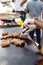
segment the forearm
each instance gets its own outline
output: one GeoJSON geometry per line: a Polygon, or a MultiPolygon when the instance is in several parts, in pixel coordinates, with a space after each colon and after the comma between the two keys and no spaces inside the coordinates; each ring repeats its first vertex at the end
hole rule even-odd
{"type": "Polygon", "coordinates": [[[43,23],[38,20],[34,20],[34,23],[38,28],[43,29],[43,23]]]}
{"type": "Polygon", "coordinates": [[[27,0],[23,0],[22,3],[23,4],[27,2],[27,0]]]}
{"type": "Polygon", "coordinates": [[[25,13],[29,13],[29,10],[27,9],[25,9],[25,13]]]}
{"type": "Polygon", "coordinates": [[[12,2],[15,2],[17,0],[12,0],[12,2]]]}

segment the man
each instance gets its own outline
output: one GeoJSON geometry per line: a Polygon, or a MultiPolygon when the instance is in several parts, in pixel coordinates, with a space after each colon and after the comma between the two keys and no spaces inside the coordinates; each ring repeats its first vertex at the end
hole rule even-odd
{"type": "Polygon", "coordinates": [[[28,1],[26,0],[14,0],[14,10],[20,13],[21,15],[22,20],[24,21],[26,17],[26,13],[24,11],[25,9],[24,4],[28,1]]]}
{"type": "MultiPolygon", "coordinates": [[[[26,7],[25,12],[29,12],[30,18],[39,18],[37,19],[41,20],[41,12],[43,9],[43,3],[41,1],[37,0],[33,0],[28,2],[26,7]]],[[[40,47],[41,37],[40,36],[41,32],[40,34],[40,29],[35,29],[37,30],[32,31],[29,33],[32,39],[34,39],[34,31],[36,31],[37,37],[37,41],[39,44],[39,49],[40,47]]]]}

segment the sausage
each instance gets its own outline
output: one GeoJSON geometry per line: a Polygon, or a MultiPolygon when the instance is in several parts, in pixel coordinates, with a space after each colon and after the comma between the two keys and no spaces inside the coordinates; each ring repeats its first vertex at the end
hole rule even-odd
{"type": "Polygon", "coordinates": [[[19,32],[15,32],[17,33],[12,33],[12,37],[16,37],[20,36],[21,33],[19,32]]]}

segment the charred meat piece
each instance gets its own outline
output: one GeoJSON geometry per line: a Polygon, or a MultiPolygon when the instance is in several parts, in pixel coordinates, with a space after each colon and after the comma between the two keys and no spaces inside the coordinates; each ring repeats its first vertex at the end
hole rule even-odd
{"type": "Polygon", "coordinates": [[[10,41],[8,40],[2,40],[2,44],[1,45],[3,48],[6,47],[10,46],[10,41]]]}
{"type": "Polygon", "coordinates": [[[10,33],[9,35],[2,36],[1,40],[2,39],[12,38],[10,37],[12,37],[10,33]]]}
{"type": "Polygon", "coordinates": [[[10,42],[13,44],[17,46],[24,47],[25,43],[24,40],[16,39],[15,38],[10,42]]]}
{"type": "Polygon", "coordinates": [[[3,34],[2,32],[2,36],[8,35],[8,32],[4,32],[3,34]]]}
{"type": "Polygon", "coordinates": [[[12,38],[12,36],[13,38],[12,33],[8,33],[8,35],[2,36],[1,39],[3,39],[12,38]]]}
{"type": "Polygon", "coordinates": [[[21,34],[18,32],[16,33],[8,33],[8,35],[2,36],[1,40],[2,39],[11,38],[17,37],[21,34]]]}
{"type": "Polygon", "coordinates": [[[12,33],[12,37],[16,37],[20,36],[21,33],[19,32],[15,32],[17,33],[12,33]]]}
{"type": "Polygon", "coordinates": [[[2,39],[6,39],[7,38],[7,34],[6,36],[2,36],[1,39],[2,41],[2,39]]]}

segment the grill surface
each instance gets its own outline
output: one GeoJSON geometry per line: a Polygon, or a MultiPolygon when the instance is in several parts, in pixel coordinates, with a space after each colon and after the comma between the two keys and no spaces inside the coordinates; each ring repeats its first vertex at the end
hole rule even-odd
{"type": "MultiPolygon", "coordinates": [[[[31,46],[30,46],[26,44],[25,43],[25,47],[23,48],[17,47],[11,44],[10,47],[4,48],[1,47],[1,45],[0,46],[0,65],[35,65],[38,60],[41,56],[35,54],[33,50],[34,48],[32,50],[31,46]]],[[[10,32],[17,32],[21,30],[20,28],[5,28],[3,29],[4,28],[0,29],[0,38],[3,31],[4,33],[5,31],[10,32]],[[19,29],[19,30],[18,31],[18,29],[19,29]]],[[[1,44],[1,39],[0,42],[0,45],[1,44]]],[[[34,46],[33,45],[33,47],[34,47],[34,46]]]]}

